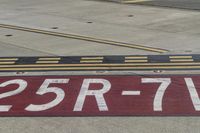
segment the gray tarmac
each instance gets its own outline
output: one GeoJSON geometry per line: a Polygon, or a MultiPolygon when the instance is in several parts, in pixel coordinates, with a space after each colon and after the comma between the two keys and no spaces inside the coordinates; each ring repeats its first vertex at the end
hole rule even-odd
{"type": "MultiPolygon", "coordinates": [[[[102,1],[84,0],[8,0],[0,0],[0,24],[8,24],[64,33],[76,34],[91,37],[142,45],[165,49],[169,50],[169,52],[163,53],[159,53],[143,50],[107,45],[108,44],[90,42],[81,40],[59,37],[4,28],[0,28],[0,57],[27,56],[51,56],[98,55],[126,55],[173,54],[196,54],[200,53],[200,12],[197,10],[185,10],[177,8],[164,8],[159,6],[169,4],[173,5],[174,1],[165,0],[161,1],[152,1],[152,3],[159,3],[158,6],[146,6],[142,5],[122,4],[102,1]],[[54,27],[59,27],[56,29],[51,29],[54,27]]],[[[200,129],[200,117],[24,117],[5,117],[0,119],[0,132],[5,133],[70,133],[80,132],[83,133],[171,133],[199,133],[200,129]]],[[[152,71],[146,72],[135,71],[119,72],[121,71],[111,72],[106,71],[102,72],[83,72],[78,72],[31,72],[27,72],[22,75],[63,75],[61,74],[77,75],[128,74],[136,75],[141,74],[156,74],[152,71]]],[[[200,3],[196,0],[184,1],[176,0],[176,7],[185,7],[195,9],[200,7],[200,3]]],[[[200,71],[179,71],[175,72],[165,71],[161,74],[196,74],[200,71]]],[[[14,73],[0,73],[1,76],[21,75],[13,72],[14,73]]]]}

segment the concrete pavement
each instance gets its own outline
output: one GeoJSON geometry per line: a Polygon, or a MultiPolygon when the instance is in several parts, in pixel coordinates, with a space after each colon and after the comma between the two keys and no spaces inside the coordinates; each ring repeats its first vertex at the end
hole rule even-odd
{"type": "MultiPolygon", "coordinates": [[[[0,23],[21,26],[65,33],[70,33],[92,37],[105,39],[148,46],[166,49],[170,51],[162,54],[178,54],[182,53],[187,54],[200,53],[199,37],[200,33],[200,12],[192,10],[187,10],[171,9],[159,7],[151,7],[139,5],[130,5],[113,3],[100,1],[78,0],[33,0],[19,0],[15,1],[9,0],[0,0],[0,23]]],[[[112,133],[116,132],[131,133],[135,132],[146,133],[178,133],[176,132],[186,133],[190,132],[194,133],[198,133],[200,129],[200,119],[197,117],[73,117],[39,118],[16,118],[11,117],[7,118],[0,118],[0,132],[11,133],[33,133],[37,132],[46,133],[62,133],[85,132],[101,133],[105,132],[112,133]]],[[[58,37],[4,28],[0,28],[0,57],[11,56],[49,56],[60,55],[64,56],[81,55],[128,55],[159,54],[154,52],[108,45],[106,44],[90,42],[81,40],[58,37]]],[[[65,74],[107,74],[111,73],[118,74],[144,74],[144,72],[135,72],[73,72],[65,74]]],[[[21,75],[56,74],[64,74],[59,72],[49,73],[25,73],[21,75]]],[[[15,73],[3,73],[0,75],[18,75],[15,73]]],[[[163,72],[164,75],[171,72],[163,72]]],[[[187,72],[176,72],[179,73],[189,73],[187,72]]],[[[153,73],[152,71],[147,73],[153,73]]],[[[197,72],[190,73],[199,73],[197,72]]]]}

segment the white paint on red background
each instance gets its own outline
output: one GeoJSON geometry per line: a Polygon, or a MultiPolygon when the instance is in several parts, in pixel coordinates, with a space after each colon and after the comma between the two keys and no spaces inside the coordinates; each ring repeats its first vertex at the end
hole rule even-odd
{"type": "Polygon", "coordinates": [[[151,115],[176,116],[185,115],[189,116],[200,115],[200,76],[196,75],[182,75],[178,76],[170,75],[153,76],[147,75],[145,77],[137,76],[34,76],[0,77],[0,116],[126,116],[130,115],[134,116],[139,115],[144,116],[142,115],[153,116],[151,115]]]}

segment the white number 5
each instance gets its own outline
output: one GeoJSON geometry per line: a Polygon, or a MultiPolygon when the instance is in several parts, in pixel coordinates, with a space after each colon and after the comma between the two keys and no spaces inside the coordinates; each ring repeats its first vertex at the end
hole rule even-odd
{"type": "Polygon", "coordinates": [[[56,98],[52,101],[48,103],[40,105],[37,105],[31,104],[25,108],[25,110],[30,111],[41,111],[49,109],[57,105],[63,100],[65,96],[65,92],[61,89],[57,87],[47,87],[52,83],[68,83],[69,81],[69,79],[46,79],[43,83],[39,89],[36,93],[36,94],[41,95],[43,95],[47,93],[54,93],[56,94],[56,98]]]}

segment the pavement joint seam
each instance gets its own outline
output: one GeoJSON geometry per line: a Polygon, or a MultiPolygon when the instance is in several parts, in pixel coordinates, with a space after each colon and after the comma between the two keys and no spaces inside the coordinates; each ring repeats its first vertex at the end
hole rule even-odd
{"type": "Polygon", "coordinates": [[[0,43],[2,43],[12,46],[19,48],[21,48],[33,51],[39,52],[44,54],[48,54],[50,56],[58,56],[55,54],[49,53],[47,52],[34,49],[21,46],[19,46],[15,44],[10,43],[2,41],[0,41],[0,43]]]}

